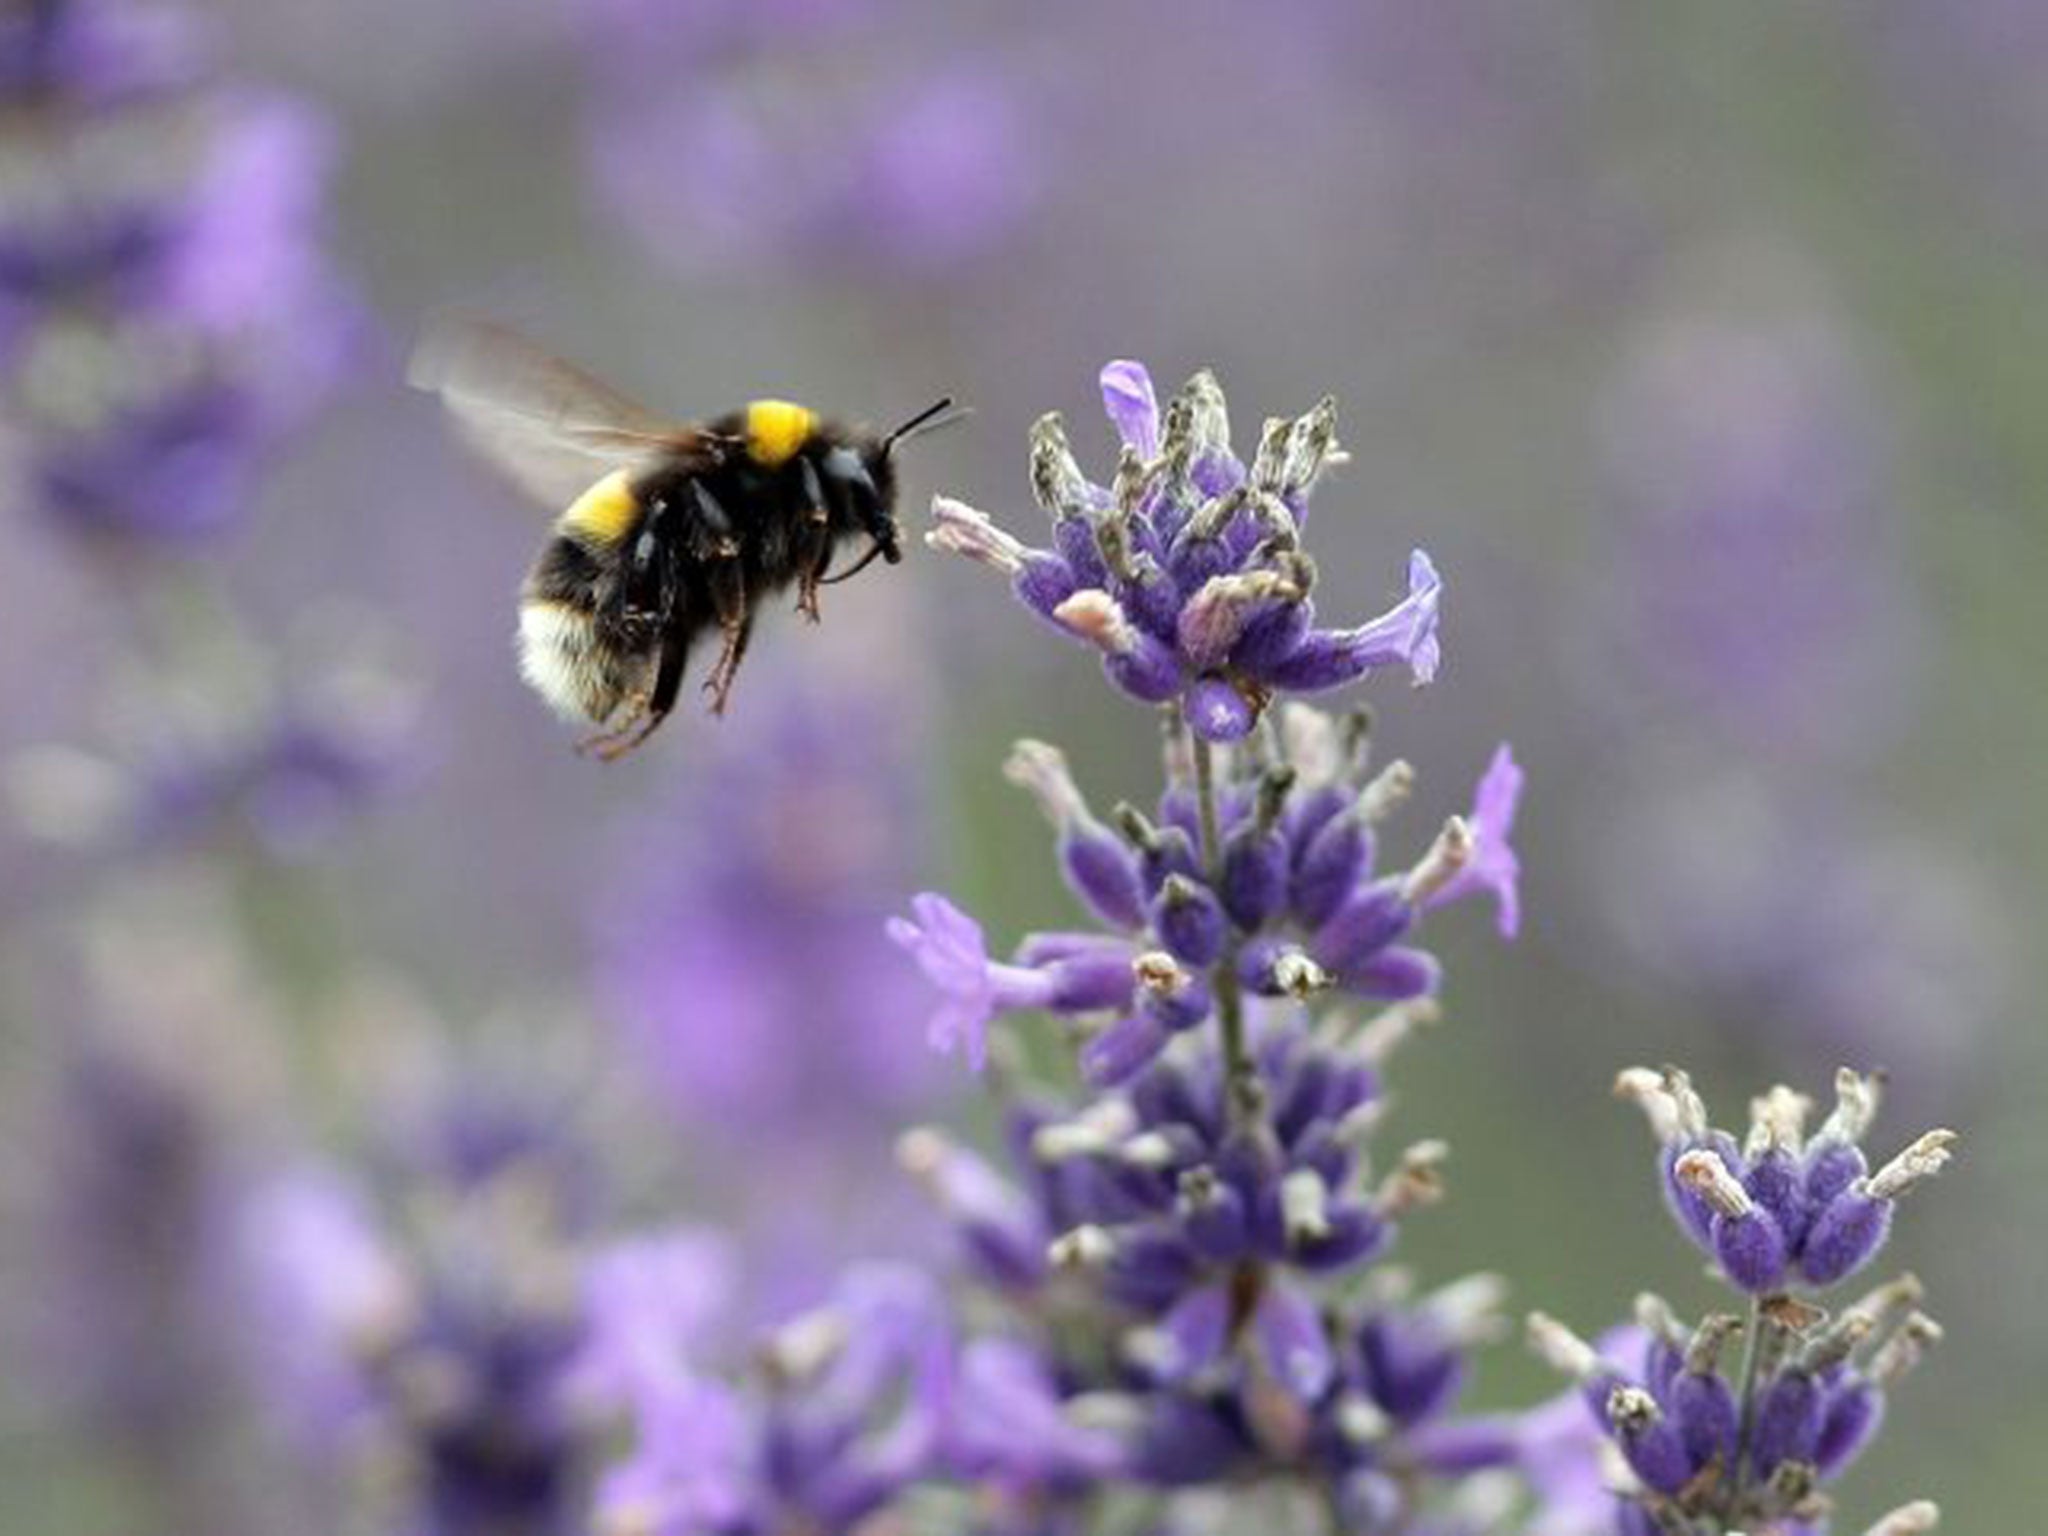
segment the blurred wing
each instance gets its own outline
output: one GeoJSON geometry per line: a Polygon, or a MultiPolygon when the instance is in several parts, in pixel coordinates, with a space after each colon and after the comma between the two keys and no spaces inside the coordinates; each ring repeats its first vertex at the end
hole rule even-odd
{"type": "Polygon", "coordinates": [[[619,468],[632,468],[690,447],[699,434],[659,416],[607,385],[502,326],[472,315],[443,315],[430,322],[408,362],[407,381],[415,387],[440,394],[463,437],[526,492],[553,508],[566,505],[604,474],[619,468]]]}

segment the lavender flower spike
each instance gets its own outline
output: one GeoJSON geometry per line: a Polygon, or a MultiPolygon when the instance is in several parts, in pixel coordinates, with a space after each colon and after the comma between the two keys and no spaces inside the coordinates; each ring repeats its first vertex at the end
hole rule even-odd
{"type": "Polygon", "coordinates": [[[1033,494],[1054,520],[1051,550],[1032,549],[976,510],[944,497],[934,500],[929,544],[1004,570],[1027,607],[1100,652],[1111,683],[1142,703],[1177,703],[1197,736],[1210,742],[1248,738],[1276,693],[1326,691],[1398,663],[1424,684],[1438,671],[1442,579],[1424,552],[1410,555],[1407,597],[1386,614],[1352,628],[1318,629],[1311,595],[1318,572],[1300,546],[1312,493],[1325,468],[1343,459],[1335,440],[1335,406],[1327,398],[1298,418],[1269,421],[1249,466],[1230,446],[1228,408],[1214,376],[1200,372],[1160,411],[1147,371],[1135,362],[1117,361],[1100,375],[1104,405],[1124,445],[1109,484],[1089,479],[1075,460],[1058,416],[1042,417],[1032,436],[1033,494]]]}
{"type": "MultiPolygon", "coordinates": [[[[1530,1339],[1547,1361],[1575,1380],[1580,1405],[1628,1469],[1613,1485],[1620,1530],[1630,1536],[1666,1531],[1821,1531],[1825,1488],[1869,1446],[1884,1418],[1886,1395],[1942,1333],[1920,1310],[1921,1284],[1907,1275],[1832,1313],[1796,1294],[1799,1285],[1826,1286],[1863,1267],[1888,1230],[1893,1200],[1946,1165],[1954,1136],[1930,1131],[1872,1175],[1857,1144],[1876,1112],[1877,1082],[1845,1070],[1838,1079],[1839,1106],[1809,1143],[1803,1134],[1812,1101],[1782,1085],[1752,1099],[1749,1133],[1741,1142],[1714,1125],[1683,1071],[1634,1069],[1621,1074],[1616,1092],[1640,1104],[1662,1144],[1660,1170],[1667,1199],[1687,1236],[1714,1255],[1725,1282],[1745,1294],[1743,1312],[1714,1312],[1690,1327],[1654,1294],[1638,1298],[1638,1330],[1596,1351],[1541,1314],[1531,1318],[1530,1339]]],[[[1537,1530],[1583,1531],[1586,1450],[1558,1440],[1548,1408],[1531,1421],[1525,1439],[1542,1432],[1553,1453],[1580,1458],[1580,1473],[1545,1481],[1575,1503],[1550,1507],[1537,1530]]],[[[1910,1505],[1875,1529],[1892,1536],[1928,1529],[1932,1506],[1910,1505]]]]}

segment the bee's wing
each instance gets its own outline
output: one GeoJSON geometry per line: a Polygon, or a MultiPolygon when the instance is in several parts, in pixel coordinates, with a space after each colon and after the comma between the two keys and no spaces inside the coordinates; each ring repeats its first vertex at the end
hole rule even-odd
{"type": "Polygon", "coordinates": [[[498,324],[467,314],[444,314],[429,322],[408,363],[407,380],[415,387],[440,394],[465,439],[527,492],[553,507],[570,502],[601,475],[615,468],[629,468],[689,449],[702,434],[657,415],[606,384],[498,324]]]}

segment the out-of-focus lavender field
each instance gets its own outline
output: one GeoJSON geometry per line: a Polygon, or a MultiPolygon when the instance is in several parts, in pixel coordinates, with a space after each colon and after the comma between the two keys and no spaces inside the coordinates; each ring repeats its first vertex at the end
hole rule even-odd
{"type": "MultiPolygon", "coordinates": [[[[656,1284],[655,1244],[702,1244],[730,1299],[697,1326],[723,1342],[816,1305],[849,1260],[931,1258],[947,1238],[897,1163],[905,1125],[996,1139],[978,1083],[924,1042],[930,989],[882,928],[921,889],[948,889],[1004,939],[1072,912],[1038,810],[1000,772],[1014,737],[1059,742],[1098,808],[1151,792],[1156,739],[1091,660],[920,538],[942,490],[1035,537],[1026,439],[1042,411],[1063,411],[1083,464],[1115,463],[1094,380],[1109,358],[1144,358],[1165,391],[1206,365],[1228,384],[1240,438],[1335,394],[1349,462],[1324,477],[1312,539],[1324,612],[1378,613],[1416,545],[1444,572],[1440,678],[1371,688],[1379,750],[1424,765],[1415,825],[1453,813],[1502,736],[1522,763],[1520,937],[1444,925],[1446,1026],[1404,1050],[1395,1115],[1454,1147],[1446,1203],[1404,1225],[1402,1260],[1428,1276],[1502,1270],[1514,1296],[1594,1332],[1651,1285],[1695,1313],[1713,1293],[1664,1228],[1638,1114],[1609,1093],[1617,1067],[1681,1061],[1724,1107],[1785,1080],[1827,1102],[1838,1065],[1888,1073],[1885,1150],[1936,1124],[1964,1133],[1956,1166],[1910,1204],[1886,1259],[1923,1277],[1946,1332],[1840,1496],[1842,1536],[1924,1492],[1958,1533],[2036,1529],[2048,1410],[2048,1034],[2041,1011],[2048,889],[2048,17],[2020,0],[1806,6],[1465,0],[994,4],[994,0],[4,0],[0,28],[0,1105],[0,1530],[44,1534],[575,1531],[602,1443],[556,1400],[592,1287],[656,1284]],[[975,415],[903,451],[906,561],[827,591],[822,629],[770,612],[722,722],[696,697],[638,754],[601,766],[520,682],[511,649],[516,593],[548,523],[460,448],[435,402],[401,382],[422,318],[451,303],[496,315],[679,417],[782,394],[884,424],[951,393],[975,415]],[[520,1508],[417,1499],[423,1460],[525,1490],[520,1508]]],[[[1511,1338],[1477,1352],[1467,1403],[1507,1411],[1549,1396],[1553,1378],[1511,1338]]]]}

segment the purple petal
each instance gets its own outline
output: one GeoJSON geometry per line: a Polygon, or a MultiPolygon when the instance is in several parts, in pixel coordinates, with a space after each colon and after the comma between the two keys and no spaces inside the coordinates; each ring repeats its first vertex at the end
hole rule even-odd
{"type": "Polygon", "coordinates": [[[1252,1320],[1254,1338],[1272,1376],[1303,1403],[1313,1402],[1326,1390],[1334,1374],[1334,1362],[1326,1330],[1315,1306],[1302,1292],[1276,1279],[1271,1279],[1252,1320]]]}
{"type": "Polygon", "coordinates": [[[1440,665],[1439,625],[1442,581],[1426,553],[1416,549],[1410,558],[1408,595],[1398,606],[1358,627],[1340,631],[1312,630],[1289,657],[1263,670],[1261,679],[1274,687],[1300,691],[1318,691],[1350,682],[1384,666],[1406,664],[1418,686],[1432,682],[1440,665]]]}
{"type": "Polygon", "coordinates": [[[912,956],[926,975],[944,995],[928,1026],[928,1038],[935,1049],[947,1054],[963,1048],[972,1068],[980,1070],[986,1059],[986,1030],[997,1000],[981,927],[970,917],[938,894],[927,892],[913,898],[914,921],[893,917],[886,926],[889,937],[912,956]]]}
{"type": "Polygon", "coordinates": [[[1080,1064],[1086,1081],[1097,1087],[1112,1087],[1124,1083],[1155,1060],[1170,1038],[1166,1026],[1149,1012],[1141,1011],[1118,1020],[1087,1043],[1080,1052],[1080,1064]]]}
{"type": "Polygon", "coordinates": [[[1423,902],[1430,909],[1475,894],[1492,893],[1497,905],[1497,928],[1503,938],[1514,938],[1519,931],[1519,862],[1510,838],[1525,778],[1507,743],[1501,743],[1476,789],[1470,824],[1476,835],[1476,848],[1468,864],[1423,902]]]}
{"type": "Polygon", "coordinates": [[[1222,1284],[1209,1284],[1180,1300],[1160,1323],[1164,1346],[1156,1371],[1161,1380],[1180,1382],[1206,1368],[1221,1356],[1227,1341],[1230,1304],[1227,1290],[1222,1284]]]}
{"type": "Polygon", "coordinates": [[[1123,441],[1149,461],[1157,456],[1159,449],[1159,413],[1153,384],[1145,367],[1137,361],[1119,360],[1108,364],[1101,370],[1100,381],[1105,409],[1123,441]]]}

